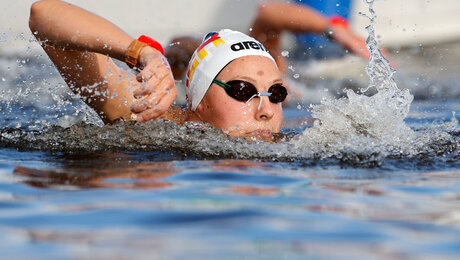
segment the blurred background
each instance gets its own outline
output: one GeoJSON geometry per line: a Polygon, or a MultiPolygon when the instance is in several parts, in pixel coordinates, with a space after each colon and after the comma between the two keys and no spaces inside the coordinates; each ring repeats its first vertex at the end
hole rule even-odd
{"type": "MultiPolygon", "coordinates": [[[[91,11],[113,22],[133,36],[144,34],[151,35],[163,43],[167,43],[174,35],[202,35],[209,31],[224,28],[230,28],[246,32],[255,16],[257,4],[262,1],[256,0],[176,0],[172,1],[152,0],[137,0],[133,1],[111,0],[69,0],[69,2],[91,11]]],[[[457,16],[460,12],[460,0],[377,0],[374,6],[378,17],[375,28],[383,46],[388,47],[397,47],[420,44],[436,44],[442,42],[460,40],[460,21],[457,16]]],[[[3,8],[0,17],[0,39],[2,43],[1,48],[6,44],[10,47],[20,48],[26,44],[21,37],[21,32],[27,40],[31,36],[27,26],[30,6],[35,0],[25,0],[17,1],[1,0],[3,8]]],[[[359,12],[368,13],[368,7],[364,0],[299,0],[291,1],[309,5],[326,15],[337,13],[349,18],[353,30],[363,37],[367,36],[365,26],[369,24],[368,19],[360,15],[359,12]]],[[[287,48],[292,45],[292,36],[285,35],[287,48]]]]}
{"type": "MultiPolygon", "coordinates": [[[[374,7],[377,17],[374,27],[377,39],[380,45],[390,51],[388,56],[397,66],[397,83],[400,88],[408,88],[416,99],[447,98],[460,98],[460,90],[456,83],[459,79],[460,62],[460,21],[457,17],[460,12],[460,0],[375,0],[374,7]]],[[[69,2],[102,16],[117,25],[133,37],[145,34],[154,38],[166,46],[173,37],[188,35],[202,37],[208,32],[226,28],[248,32],[257,14],[257,5],[263,1],[257,0],[177,0],[173,1],[145,0],[124,1],[118,0],[69,0],[69,2]]],[[[326,96],[338,97],[343,95],[343,89],[347,88],[356,90],[367,85],[369,81],[365,72],[367,60],[349,54],[341,47],[319,35],[297,35],[286,32],[282,34],[282,53],[287,59],[287,80],[301,103],[316,103],[326,96]]],[[[0,12],[0,64],[9,70],[2,72],[8,89],[16,88],[17,84],[8,82],[9,79],[18,79],[18,69],[29,61],[39,66],[50,65],[49,71],[55,71],[28,28],[28,20],[30,7],[34,0],[9,1],[0,0],[3,8],[0,12]]],[[[278,1],[282,2],[303,4],[311,7],[326,16],[337,14],[348,18],[351,28],[358,35],[366,39],[369,20],[363,13],[369,16],[369,8],[366,0],[306,0],[278,1]]],[[[65,85],[60,76],[55,73],[44,79],[65,85]]],[[[184,95],[180,92],[177,104],[184,103],[184,95]]],[[[31,73],[37,74],[44,75],[31,68],[31,73]]],[[[182,93],[184,88],[177,88],[182,93]]]]}
{"type": "MultiPolygon", "coordinates": [[[[460,115],[460,4],[460,0],[376,0],[374,7],[377,17],[375,28],[376,36],[398,66],[395,79],[399,88],[407,88],[414,97],[408,117],[404,120],[417,137],[414,142],[400,120],[400,114],[371,108],[362,96],[354,97],[355,102],[327,102],[322,113],[328,116],[330,130],[310,136],[299,134],[314,123],[309,104],[319,104],[325,97],[338,98],[344,95],[344,89],[358,90],[370,84],[365,71],[368,61],[353,55],[315,60],[297,49],[325,49],[324,39],[318,36],[283,33],[283,55],[288,58],[287,77],[289,84],[303,94],[301,101],[293,100],[284,108],[283,133],[298,134],[299,138],[273,145],[260,143],[246,144],[238,139],[229,139],[220,132],[156,121],[145,124],[120,124],[100,128],[103,124],[98,115],[70,90],[28,29],[29,10],[33,0],[0,0],[0,259],[351,259],[460,259],[460,162],[458,126],[439,124],[460,115]],[[302,148],[307,158],[297,159],[292,152],[302,148]],[[335,131],[346,125],[351,129],[335,131]],[[418,152],[409,156],[405,150],[418,152]],[[345,107],[345,113],[335,113],[345,107]]],[[[109,20],[134,37],[144,34],[152,36],[165,45],[176,35],[202,35],[225,27],[247,32],[257,12],[258,0],[68,0],[109,20]]],[[[364,0],[298,0],[290,2],[308,5],[327,16],[337,13],[348,18],[354,31],[365,38],[369,20],[358,13],[370,13],[364,0]]],[[[381,104],[396,104],[386,94],[373,99],[381,104]]]]}

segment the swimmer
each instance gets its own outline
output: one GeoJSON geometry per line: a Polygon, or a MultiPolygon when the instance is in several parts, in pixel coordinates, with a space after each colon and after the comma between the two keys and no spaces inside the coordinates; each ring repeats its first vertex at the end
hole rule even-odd
{"type": "Polygon", "coordinates": [[[314,33],[319,35],[323,35],[339,44],[351,52],[368,60],[370,56],[365,44],[365,40],[352,32],[348,25],[348,21],[344,18],[337,15],[331,16],[330,18],[323,15],[311,8],[302,4],[286,3],[270,1],[259,2],[257,15],[252,25],[249,35],[255,38],[265,45],[275,59],[280,69],[285,72],[286,66],[286,59],[281,53],[281,36],[283,32],[300,33],[314,33]]]}
{"type": "Polygon", "coordinates": [[[180,123],[187,121],[201,121],[221,129],[228,135],[261,138],[265,139],[280,131],[283,116],[282,103],[288,94],[283,85],[282,75],[276,64],[274,59],[260,43],[248,35],[230,30],[224,30],[208,34],[200,45],[194,52],[188,66],[186,80],[188,108],[184,110],[172,105],[177,95],[174,79],[168,62],[162,53],[163,49],[159,43],[148,37],[134,39],[110,22],[85,10],[62,1],[54,0],[42,0],[34,3],[31,8],[29,27],[70,88],[98,113],[105,123],[110,123],[120,118],[137,120],[139,122],[163,118],[180,123]],[[112,58],[125,62],[140,72],[135,74],[116,65],[112,58]]]}
{"type": "MultiPolygon", "coordinates": [[[[326,36],[351,52],[367,60],[369,59],[370,55],[365,45],[365,40],[357,35],[349,28],[347,19],[337,16],[333,16],[329,18],[319,13],[310,7],[300,4],[267,1],[263,1],[258,4],[256,16],[251,26],[248,34],[252,37],[256,39],[264,45],[277,63],[278,67],[282,72],[286,72],[287,64],[286,59],[281,53],[281,36],[284,32],[297,33],[313,33],[326,36]]],[[[173,69],[173,74],[176,79],[181,79],[186,70],[187,63],[194,50],[201,42],[195,38],[190,36],[184,36],[182,37],[177,37],[171,41],[172,45],[167,48],[166,56],[170,62],[173,69]]],[[[383,49],[384,54],[388,53],[383,49]]]]}

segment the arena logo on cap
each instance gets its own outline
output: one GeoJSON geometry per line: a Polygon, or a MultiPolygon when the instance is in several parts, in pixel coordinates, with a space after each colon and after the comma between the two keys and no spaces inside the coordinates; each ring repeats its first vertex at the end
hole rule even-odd
{"type": "Polygon", "coordinates": [[[260,50],[267,51],[263,46],[263,45],[257,42],[253,41],[243,41],[245,42],[240,42],[233,44],[232,44],[230,48],[234,51],[239,51],[243,50],[250,49],[260,50]]]}
{"type": "Polygon", "coordinates": [[[212,42],[215,47],[219,47],[221,45],[225,44],[225,41],[218,35],[220,34],[216,34],[214,35],[213,35],[207,40],[201,44],[197,50],[196,55],[195,54],[192,59],[193,61],[194,62],[190,62],[188,71],[187,75],[186,86],[188,87],[193,77],[195,71],[197,67],[200,63],[200,61],[204,60],[207,55],[208,55],[208,51],[213,51],[213,50],[207,47],[212,42]]]}

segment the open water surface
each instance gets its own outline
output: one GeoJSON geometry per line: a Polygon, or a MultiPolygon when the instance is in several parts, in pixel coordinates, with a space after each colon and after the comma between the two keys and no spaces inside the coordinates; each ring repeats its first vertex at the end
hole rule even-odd
{"type": "MultiPolygon", "coordinates": [[[[17,53],[2,52],[0,58],[0,224],[0,259],[9,259],[314,259],[458,259],[460,255],[460,133],[458,123],[460,112],[460,86],[454,73],[434,76],[442,64],[427,70],[423,60],[417,62],[421,69],[393,77],[393,72],[379,54],[372,36],[368,42],[374,56],[366,70],[371,80],[359,85],[363,78],[342,80],[322,79],[315,85],[302,74],[297,84],[311,84],[310,89],[327,85],[332,96],[322,100],[316,96],[285,108],[283,133],[288,137],[276,143],[256,142],[227,137],[217,130],[205,125],[193,124],[178,125],[162,121],[103,126],[98,118],[69,91],[47,59],[32,51],[17,53]]],[[[451,71],[459,67],[455,59],[446,65],[451,71]]],[[[417,55],[408,50],[401,55],[417,55]]]]}

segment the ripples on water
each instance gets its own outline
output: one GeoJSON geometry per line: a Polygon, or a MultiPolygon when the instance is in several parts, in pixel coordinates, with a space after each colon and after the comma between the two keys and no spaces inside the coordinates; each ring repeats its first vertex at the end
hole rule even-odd
{"type": "MultiPolygon", "coordinates": [[[[142,124],[131,122],[104,126],[94,113],[69,91],[48,61],[32,52],[2,54],[0,61],[0,119],[0,258],[28,259],[32,256],[43,259],[148,259],[152,258],[171,259],[198,258],[221,259],[250,258],[278,259],[333,258],[426,258],[458,258],[460,254],[460,176],[458,111],[460,111],[458,85],[456,81],[424,80],[422,73],[414,77],[399,75],[396,82],[409,85],[411,92],[397,87],[391,76],[393,72],[380,57],[371,36],[369,42],[374,56],[367,70],[372,79],[369,90],[366,84],[346,90],[343,98],[330,97],[319,102],[310,96],[315,105],[299,104],[300,109],[290,107],[286,109],[283,132],[286,136],[276,143],[253,142],[240,138],[230,138],[210,126],[191,123],[180,125],[164,121],[154,121],[142,124]]],[[[331,92],[343,88],[343,82],[323,80],[331,92]]]]}

